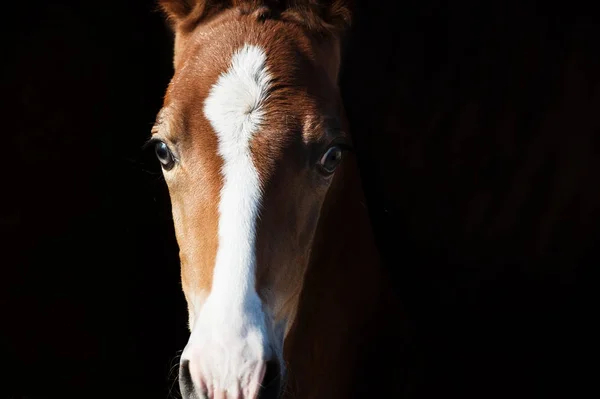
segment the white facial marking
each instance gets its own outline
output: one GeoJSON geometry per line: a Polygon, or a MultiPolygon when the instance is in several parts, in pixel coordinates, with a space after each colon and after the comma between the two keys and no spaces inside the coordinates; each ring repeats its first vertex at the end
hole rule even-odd
{"type": "Polygon", "coordinates": [[[264,116],[263,104],[268,93],[271,78],[266,67],[266,55],[262,49],[256,46],[246,45],[233,55],[230,68],[226,73],[222,74],[212,88],[205,103],[204,112],[217,134],[219,155],[223,158],[222,174],[224,181],[219,206],[219,245],[217,254],[211,295],[219,296],[229,302],[244,301],[245,297],[255,292],[255,227],[261,196],[259,177],[253,162],[250,150],[250,143],[253,136],[259,129],[264,116]]]}
{"type": "Polygon", "coordinates": [[[255,287],[256,260],[255,255],[256,224],[261,198],[259,175],[254,165],[250,148],[251,140],[260,128],[264,117],[264,103],[268,93],[271,79],[266,64],[266,54],[259,46],[245,45],[234,53],[228,70],[221,75],[211,89],[204,105],[204,113],[215,131],[218,141],[218,152],[224,162],[222,168],[223,186],[220,193],[218,233],[219,244],[216,257],[211,291],[199,312],[193,319],[193,331],[183,356],[190,359],[190,370],[192,377],[210,374],[214,386],[223,389],[235,389],[241,381],[243,389],[250,389],[244,383],[254,386],[266,359],[271,356],[270,340],[265,313],[255,287]]]}

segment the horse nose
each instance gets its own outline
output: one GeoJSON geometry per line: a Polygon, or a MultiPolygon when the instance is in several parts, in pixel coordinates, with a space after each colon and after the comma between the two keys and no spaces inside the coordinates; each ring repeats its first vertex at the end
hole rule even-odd
{"type": "Polygon", "coordinates": [[[259,392],[258,399],[278,399],[281,386],[281,370],[277,361],[268,361],[266,367],[266,371],[259,392]]]}
{"type": "Polygon", "coordinates": [[[182,360],[180,364],[179,375],[179,383],[181,394],[183,399],[272,399],[278,399],[281,387],[281,369],[277,361],[268,361],[266,364],[266,369],[257,395],[253,395],[253,397],[239,396],[241,394],[236,392],[235,396],[228,397],[226,391],[219,394],[212,392],[205,386],[195,386],[192,379],[190,369],[190,364],[189,360],[182,360]]]}

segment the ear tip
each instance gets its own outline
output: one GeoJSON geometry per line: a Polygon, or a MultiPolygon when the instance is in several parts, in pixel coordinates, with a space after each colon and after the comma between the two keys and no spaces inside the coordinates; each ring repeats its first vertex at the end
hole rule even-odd
{"type": "Polygon", "coordinates": [[[189,15],[192,11],[196,2],[197,1],[191,0],[158,0],[158,5],[167,16],[170,19],[180,19],[184,18],[189,15]]]}

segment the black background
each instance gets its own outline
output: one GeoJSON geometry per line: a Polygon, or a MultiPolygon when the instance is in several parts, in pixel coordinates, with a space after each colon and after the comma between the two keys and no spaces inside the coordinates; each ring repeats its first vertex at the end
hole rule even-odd
{"type": "MultiPolygon", "coordinates": [[[[359,148],[359,156],[376,234],[409,317],[397,323],[408,331],[406,373],[390,383],[406,384],[407,397],[469,396],[474,398],[552,396],[577,397],[592,380],[594,307],[592,270],[598,265],[599,175],[598,161],[599,61],[597,15],[573,1],[555,6],[534,2],[425,2],[363,2],[342,74],[343,94],[359,148]]],[[[170,33],[152,1],[14,2],[2,5],[2,140],[0,292],[0,398],[167,398],[175,377],[176,356],[187,340],[186,309],[179,281],[178,257],[167,192],[156,162],[141,152],[172,72],[170,33]]]]}
{"type": "Polygon", "coordinates": [[[123,397],[166,398],[175,375],[169,372],[178,350],[182,350],[187,339],[185,302],[180,288],[177,246],[174,237],[167,192],[157,164],[142,155],[142,146],[148,136],[172,71],[170,33],[151,1],[75,2],[17,2],[3,12],[3,35],[7,46],[3,58],[3,85],[9,111],[2,118],[5,122],[6,170],[2,185],[3,208],[2,217],[3,251],[1,360],[3,372],[0,397],[123,397]]]}

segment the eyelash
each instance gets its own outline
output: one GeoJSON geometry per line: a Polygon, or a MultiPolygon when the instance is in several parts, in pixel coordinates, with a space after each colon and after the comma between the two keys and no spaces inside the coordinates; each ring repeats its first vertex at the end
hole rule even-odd
{"type": "Polygon", "coordinates": [[[149,139],[143,144],[142,149],[144,151],[148,149],[149,148],[153,147],[158,143],[163,141],[155,137],[152,137],[149,139]]]}

